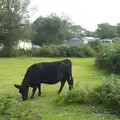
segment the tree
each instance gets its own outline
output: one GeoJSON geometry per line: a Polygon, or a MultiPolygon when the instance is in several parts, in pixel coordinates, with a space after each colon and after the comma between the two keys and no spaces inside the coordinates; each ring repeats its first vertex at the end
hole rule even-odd
{"type": "Polygon", "coordinates": [[[74,37],[82,37],[86,36],[87,38],[87,36],[91,37],[95,37],[95,32],[90,31],[85,29],[86,28],[83,28],[79,25],[71,25],[70,30],[73,38],[74,37]]]}
{"type": "Polygon", "coordinates": [[[119,38],[120,36],[120,23],[117,23],[117,31],[119,38]]]}
{"type": "Polygon", "coordinates": [[[86,36],[91,37],[96,37],[96,35],[94,31],[91,31],[84,29],[84,36],[88,37],[86,36]]]}
{"type": "Polygon", "coordinates": [[[53,43],[54,44],[59,44],[65,40],[65,39],[69,37],[70,33],[69,35],[69,27],[71,24],[66,17],[62,16],[63,17],[59,17],[55,14],[50,14],[49,16],[45,17],[40,16],[40,17],[36,19],[33,23],[33,27],[35,28],[35,33],[33,37],[32,36],[32,40],[33,44],[38,45],[49,44],[53,43]]]}
{"type": "Polygon", "coordinates": [[[109,38],[113,38],[118,36],[117,29],[117,27],[109,24],[107,23],[100,23],[102,24],[98,24],[98,27],[96,31],[97,36],[101,38],[102,39],[109,38]]]}
{"type": "Polygon", "coordinates": [[[70,28],[71,33],[73,36],[74,37],[81,37],[83,35],[82,32],[83,28],[79,25],[72,25],[70,28]]]}
{"type": "Polygon", "coordinates": [[[28,7],[30,3],[30,1],[28,0],[22,1],[24,0],[0,0],[0,42],[4,47],[5,52],[6,50],[6,56],[10,56],[12,52],[14,44],[15,45],[16,45],[18,40],[28,37],[28,30],[29,30],[28,28],[29,24],[28,19],[29,15],[28,17],[28,7]]]}

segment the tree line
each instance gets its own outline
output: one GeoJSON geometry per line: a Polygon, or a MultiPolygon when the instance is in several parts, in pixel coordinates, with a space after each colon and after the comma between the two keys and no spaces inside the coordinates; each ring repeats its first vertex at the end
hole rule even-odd
{"type": "Polygon", "coordinates": [[[43,46],[41,45],[48,44],[60,44],[64,42],[65,40],[69,40],[72,37],[83,37],[85,36],[98,37],[102,39],[107,38],[111,38],[120,37],[120,23],[119,23],[116,25],[111,25],[108,23],[104,23],[98,24],[98,26],[96,30],[95,31],[91,31],[87,30],[81,26],[80,25],[76,25],[71,22],[71,19],[64,15],[62,16],[58,16],[55,14],[53,14],[53,13],[46,17],[40,16],[32,23],[30,23],[29,18],[30,17],[29,14],[28,9],[30,4],[30,0],[24,0],[26,1],[20,0],[0,0],[0,45],[4,45],[4,49],[8,55],[11,53],[14,47],[12,46],[16,46],[19,40],[26,40],[30,39],[33,44],[43,46]]]}

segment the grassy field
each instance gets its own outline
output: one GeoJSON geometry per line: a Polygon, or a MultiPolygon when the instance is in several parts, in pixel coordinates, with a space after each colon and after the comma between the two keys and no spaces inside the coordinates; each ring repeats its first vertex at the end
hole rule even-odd
{"type": "MultiPolygon", "coordinates": [[[[119,120],[120,118],[116,116],[108,115],[109,114],[104,114],[98,115],[100,114],[93,114],[89,109],[93,106],[83,105],[56,105],[54,101],[56,98],[56,94],[60,86],[60,83],[53,85],[42,85],[42,93],[41,97],[37,97],[37,91],[34,100],[28,100],[25,102],[22,101],[17,89],[12,85],[15,83],[20,84],[23,78],[27,68],[29,66],[33,63],[45,61],[53,61],[62,59],[64,58],[1,58],[0,61],[0,97],[4,96],[5,95],[10,94],[16,97],[16,99],[20,99],[21,105],[24,109],[29,109],[27,108],[31,107],[35,109],[39,108],[40,109],[39,113],[43,118],[45,120],[119,120]]],[[[105,75],[103,71],[97,71],[93,64],[95,59],[91,58],[70,58],[73,64],[73,70],[74,84],[78,83],[83,87],[88,83],[89,87],[93,87],[101,83],[103,77],[110,77],[106,75],[105,75]]],[[[63,94],[68,91],[68,85],[66,84],[61,94],[63,94]]],[[[35,119],[33,120],[37,120],[35,117],[35,113],[33,117],[35,119]]],[[[30,97],[31,92],[31,88],[29,94],[30,97]]]]}

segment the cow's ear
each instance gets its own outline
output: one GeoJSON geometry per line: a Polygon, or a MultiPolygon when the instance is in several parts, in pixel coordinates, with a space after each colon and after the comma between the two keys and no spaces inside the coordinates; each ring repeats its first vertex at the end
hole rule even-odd
{"type": "Polygon", "coordinates": [[[20,85],[14,84],[14,86],[18,89],[20,89],[20,85]]]}

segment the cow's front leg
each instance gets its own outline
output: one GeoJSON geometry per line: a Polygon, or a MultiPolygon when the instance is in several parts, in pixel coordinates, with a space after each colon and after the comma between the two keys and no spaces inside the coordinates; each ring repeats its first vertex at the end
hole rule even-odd
{"type": "Polygon", "coordinates": [[[61,81],[61,86],[58,92],[57,93],[57,94],[61,93],[62,90],[64,86],[66,81],[61,81]]]}
{"type": "Polygon", "coordinates": [[[38,87],[34,87],[32,91],[32,94],[30,98],[31,99],[35,98],[34,97],[35,92],[37,88],[38,87]]]}
{"type": "Polygon", "coordinates": [[[38,96],[42,95],[41,94],[41,84],[39,84],[38,87],[38,96]]]}

